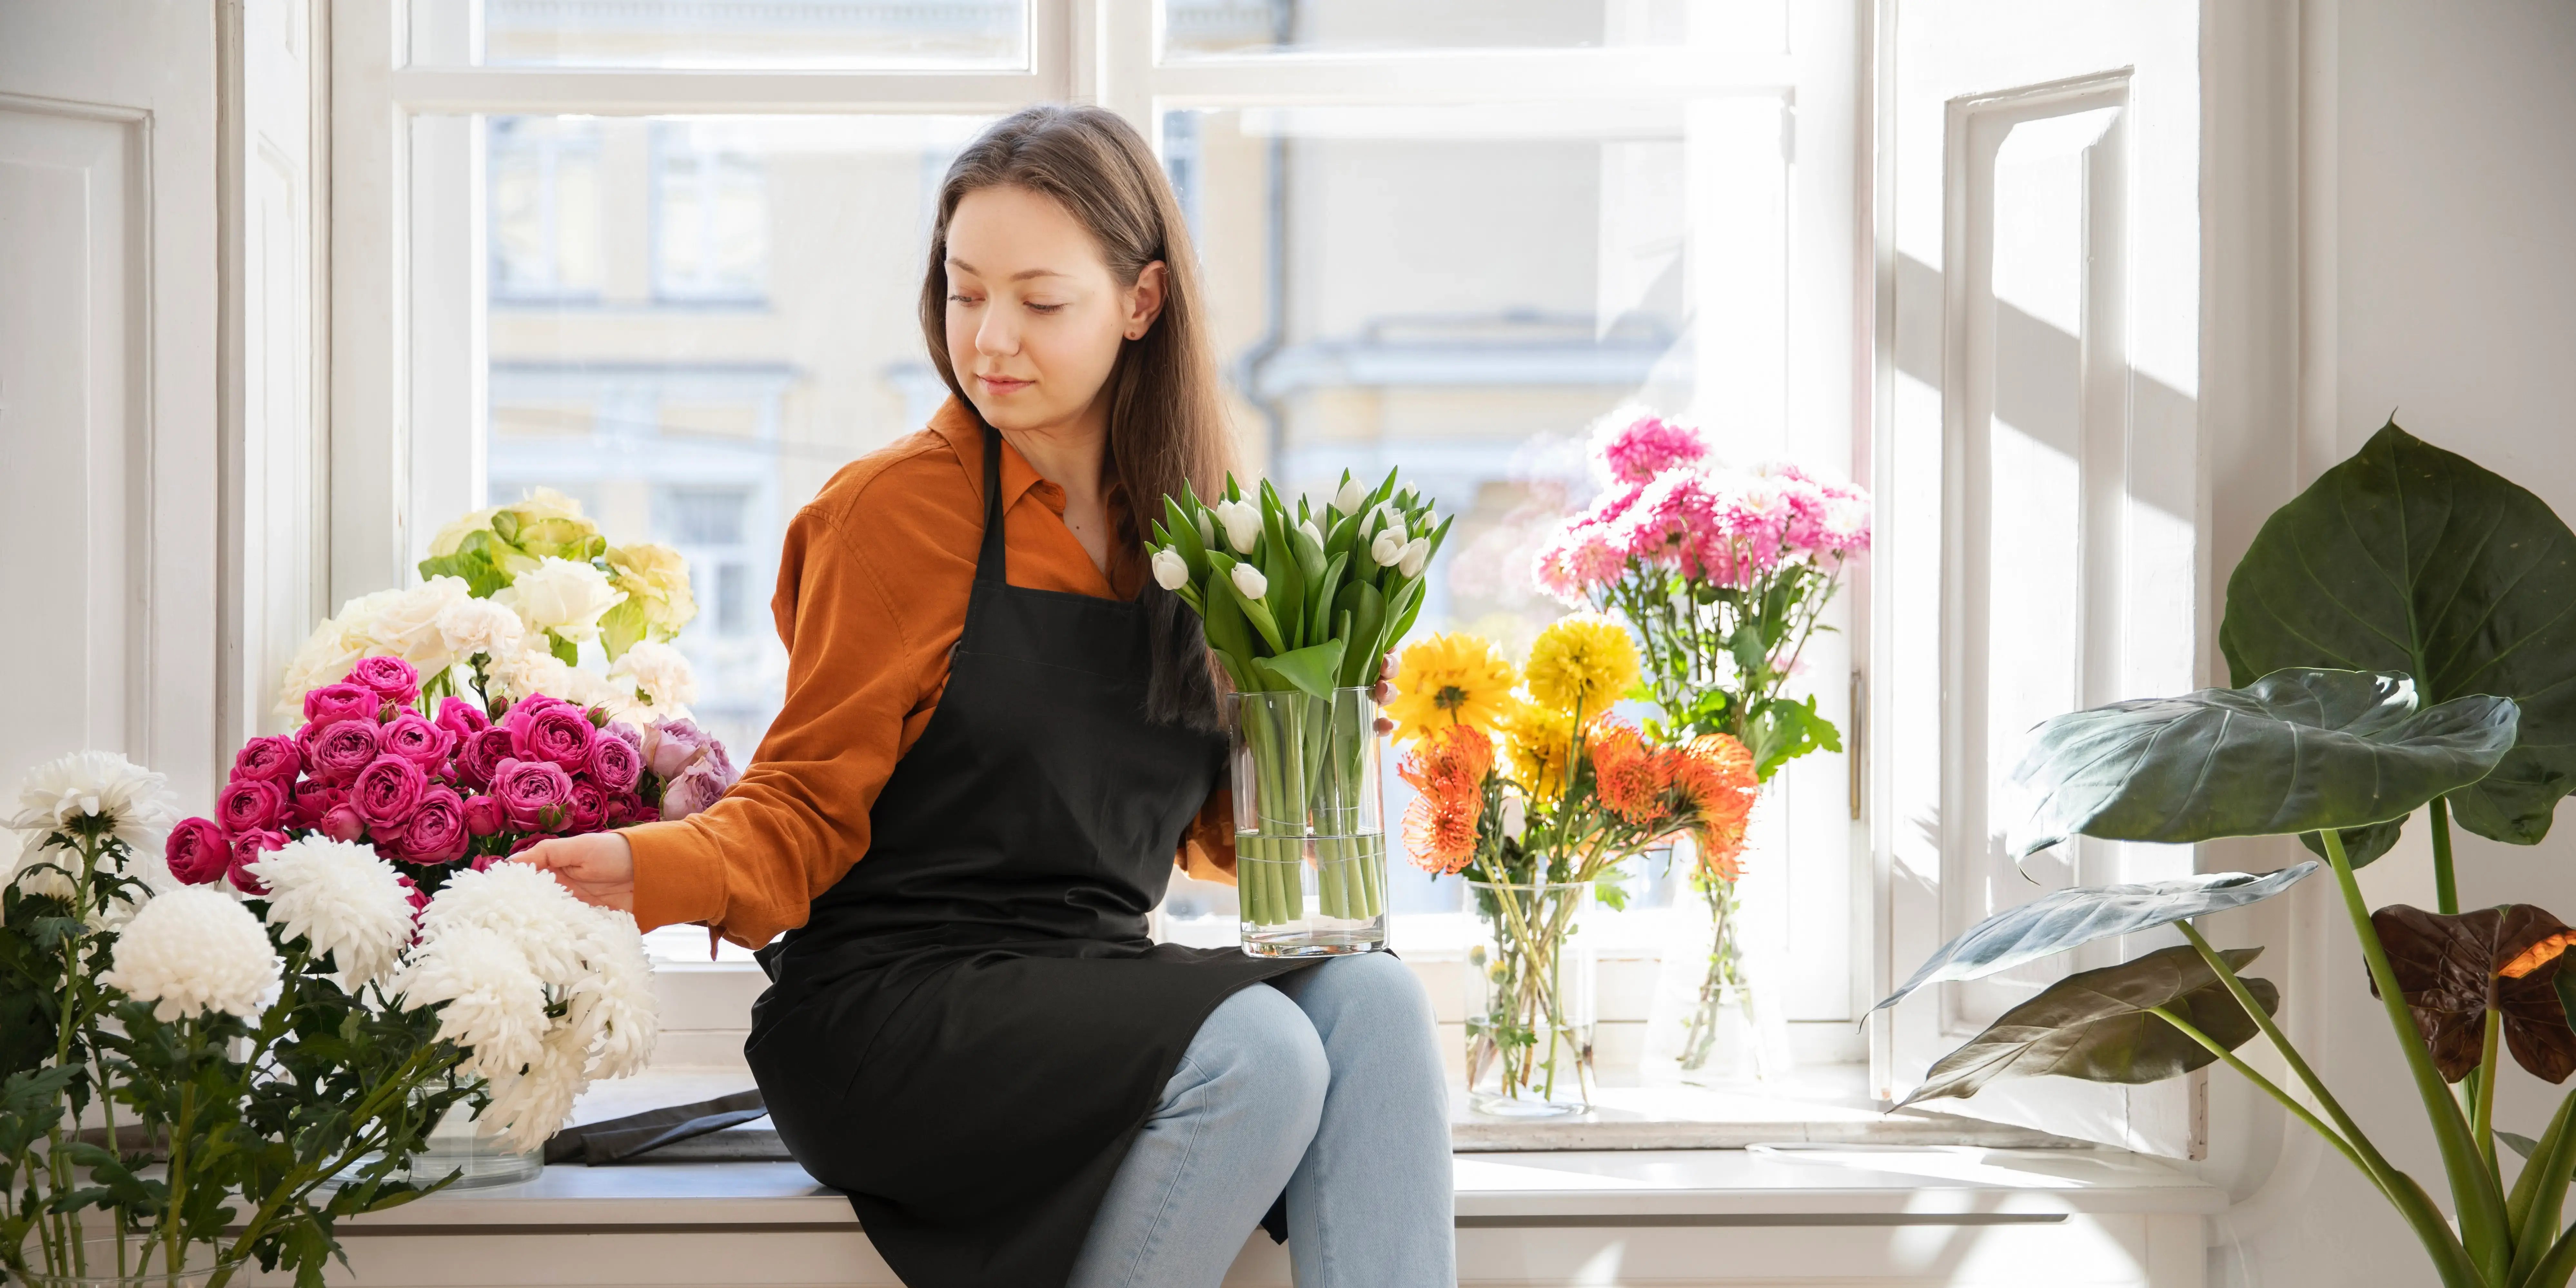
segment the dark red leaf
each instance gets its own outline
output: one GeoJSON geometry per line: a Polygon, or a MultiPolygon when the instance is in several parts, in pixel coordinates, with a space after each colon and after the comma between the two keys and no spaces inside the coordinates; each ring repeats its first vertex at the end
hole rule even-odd
{"type": "Polygon", "coordinates": [[[2389,957],[2397,982],[2442,1075],[2455,1083],[2478,1065],[2490,1001],[2501,1011],[2506,1042],[2516,1060],[2534,1075],[2556,1084],[2576,1072],[2576,1038],[2554,986],[2571,929],[2548,912],[2530,905],[2510,905],[2449,916],[2396,904],[2373,913],[2373,923],[2389,957]],[[2517,978],[2503,975],[2508,968],[2527,971],[2517,978]]]}

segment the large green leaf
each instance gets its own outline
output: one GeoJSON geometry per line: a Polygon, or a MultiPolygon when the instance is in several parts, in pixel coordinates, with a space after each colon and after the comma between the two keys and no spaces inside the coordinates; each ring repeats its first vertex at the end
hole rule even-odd
{"type": "Polygon", "coordinates": [[[2264,677],[2246,689],[2206,689],[2180,697],[2125,702],[2052,718],[2040,726],[2013,779],[2030,795],[2029,814],[2012,832],[2012,851],[2024,856],[2078,834],[2116,840],[2177,843],[2355,827],[2402,817],[2431,799],[2480,780],[2514,744],[2516,708],[2509,699],[2476,695],[2418,711],[2413,683],[2404,676],[2351,671],[2288,669],[2264,677]]]}
{"type": "Polygon", "coordinates": [[[2318,869],[2319,863],[2308,862],[2268,874],[2217,873],[2157,882],[2055,891],[1991,916],[1938,949],[1907,981],[1872,1010],[1888,1008],[1928,983],[1981,978],[2106,937],[2136,933],[2213,912],[2244,906],[2279,894],[2318,869]]]}
{"type": "MultiPolygon", "coordinates": [[[[2150,1011],[2165,1007],[2231,1051],[2259,1031],[2253,1020],[2193,947],[2176,945],[2109,968],[2072,974],[2001,1016],[1983,1032],[1933,1065],[1923,1082],[1900,1105],[1944,1097],[1968,1097],[1997,1079],[2049,1075],[2125,1084],[2153,1083],[2203,1067],[2217,1056],[2150,1011]]],[[[2278,992],[2269,981],[2247,977],[2245,987],[2269,1014],[2278,1010],[2278,992]]],[[[2260,955],[2261,948],[2221,950],[2229,968],[2239,970],[2260,955]]]]}
{"type": "MultiPolygon", "coordinates": [[[[2270,517],[2230,577],[2220,642],[2235,684],[2290,665],[2404,672],[2415,677],[2428,704],[2477,693],[2512,698],[2521,707],[2520,741],[2492,774],[2450,796],[2461,826],[2492,839],[2531,845],[2546,835],[2557,800],[2576,787],[2576,537],[2538,496],[2468,460],[2409,435],[2391,421],[2355,454],[2270,517]]],[[[2394,842],[2394,825],[2364,844],[2394,842]]]]}

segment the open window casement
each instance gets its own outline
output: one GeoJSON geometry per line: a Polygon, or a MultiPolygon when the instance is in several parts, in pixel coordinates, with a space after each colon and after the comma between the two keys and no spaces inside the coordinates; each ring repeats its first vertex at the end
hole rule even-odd
{"type": "MultiPolygon", "coordinates": [[[[1874,473],[1881,510],[1874,578],[1873,850],[1883,878],[1881,996],[1940,945],[1991,914],[2059,888],[2178,877],[2194,870],[2193,848],[2076,841],[2016,862],[2003,841],[2016,818],[2010,776],[2031,725],[2065,711],[2197,686],[2204,571],[2197,394],[2200,274],[2198,17],[2193,7],[2144,2],[2091,6],[1892,0],[1881,11],[1878,250],[1880,318],[1874,473]]],[[[2131,1088],[2048,1077],[1993,1082],[1972,1098],[1924,1105],[2172,1157],[2199,1153],[2198,1076],[2131,1088]]],[[[2056,979],[2179,941],[2165,932],[2105,942],[1982,980],[1928,988],[1879,1018],[1872,1080],[1880,1096],[1902,1098],[1932,1063],[2056,979]]]]}

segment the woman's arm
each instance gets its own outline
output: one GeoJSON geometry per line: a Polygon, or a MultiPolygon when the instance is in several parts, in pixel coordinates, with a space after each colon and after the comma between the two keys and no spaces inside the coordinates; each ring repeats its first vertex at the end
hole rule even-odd
{"type": "Polygon", "coordinates": [[[685,819],[545,842],[518,857],[558,873],[575,893],[590,902],[632,910],[643,929],[691,921],[716,926],[735,942],[754,947],[805,920],[811,899],[840,878],[869,848],[870,812],[898,757],[905,718],[923,699],[924,649],[883,581],[878,559],[856,547],[838,521],[810,507],[791,524],[782,554],[778,594],[773,606],[791,659],[784,705],[741,781],[710,809],[685,819]]]}

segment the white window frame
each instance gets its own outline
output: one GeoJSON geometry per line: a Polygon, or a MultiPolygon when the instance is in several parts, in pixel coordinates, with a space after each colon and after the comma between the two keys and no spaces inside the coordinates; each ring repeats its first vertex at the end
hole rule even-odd
{"type": "MultiPolygon", "coordinates": [[[[414,120],[477,113],[656,115],[887,113],[999,114],[1049,100],[1098,103],[1122,114],[1158,147],[1167,110],[1323,106],[1468,106],[1517,100],[1544,84],[1549,102],[1687,102],[1699,342],[1695,360],[1708,422],[1750,431],[1774,453],[1851,469],[1867,462],[1870,248],[1861,187],[1859,53],[1867,44],[1867,3],[1783,5],[1790,52],[1752,53],[1687,45],[1378,52],[1272,52],[1164,57],[1160,0],[1030,0],[1027,65],[1015,70],[734,72],[410,65],[414,0],[346,0],[333,11],[330,602],[405,582],[436,524],[483,501],[484,357],[479,304],[487,259],[478,157],[454,191],[414,192],[414,120]],[[1749,156],[1776,162],[1777,183],[1709,185],[1749,156]],[[414,317],[459,319],[436,335],[413,332],[414,317]]],[[[1798,1014],[1802,1056],[1850,1060],[1864,1053],[1851,1021],[1866,1007],[1878,905],[1860,796],[1841,759],[1811,756],[1776,780],[1762,853],[1800,853],[1796,890],[1782,861],[1748,879],[1784,883],[1765,897],[1807,919],[1796,932],[1849,981],[1798,1014]]],[[[1814,659],[1822,707],[1857,740],[1850,687],[1839,677],[1867,657],[1866,583],[1846,588],[1814,659]]]]}

